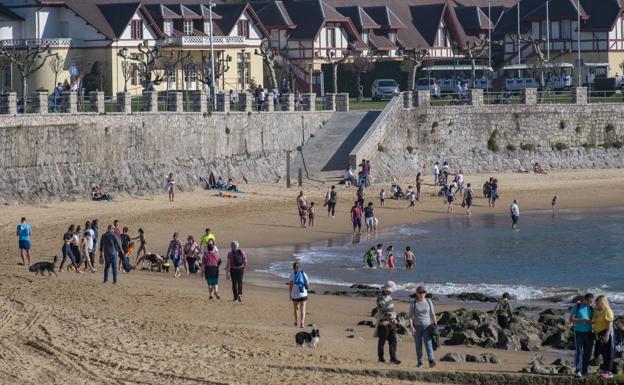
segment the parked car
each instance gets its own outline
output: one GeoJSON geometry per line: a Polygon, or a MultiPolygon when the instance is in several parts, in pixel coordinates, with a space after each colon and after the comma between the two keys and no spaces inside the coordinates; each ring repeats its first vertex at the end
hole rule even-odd
{"type": "Polygon", "coordinates": [[[378,79],[373,82],[371,90],[372,98],[374,100],[381,100],[385,99],[389,100],[400,92],[399,87],[397,83],[394,79],[378,79]]]}
{"type": "Polygon", "coordinates": [[[437,83],[435,79],[429,78],[421,78],[423,79],[418,79],[416,86],[416,90],[423,91],[429,90],[430,92],[431,97],[435,98],[439,98],[440,96],[440,87],[437,83]]]}

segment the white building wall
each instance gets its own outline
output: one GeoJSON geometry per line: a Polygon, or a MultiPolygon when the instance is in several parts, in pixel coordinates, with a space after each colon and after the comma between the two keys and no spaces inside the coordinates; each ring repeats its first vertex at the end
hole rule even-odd
{"type": "Polygon", "coordinates": [[[143,39],[139,40],[132,40],[131,31],[131,21],[128,22],[126,28],[120,36],[120,40],[124,40],[124,45],[137,45],[144,40],[152,41],[158,38],[156,33],[149,27],[147,22],[140,12],[136,12],[131,19],[132,20],[141,20],[143,28],[143,39]]]}

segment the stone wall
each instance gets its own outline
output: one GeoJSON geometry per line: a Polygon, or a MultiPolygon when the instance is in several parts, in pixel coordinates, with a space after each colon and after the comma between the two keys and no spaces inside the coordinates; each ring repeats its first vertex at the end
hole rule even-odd
{"type": "Polygon", "coordinates": [[[226,178],[231,176],[237,183],[254,182],[274,182],[285,177],[286,150],[293,150],[318,131],[333,112],[232,113],[205,114],[196,113],[82,114],[65,114],[0,116],[0,202],[28,202],[62,199],[87,198],[92,186],[100,186],[114,194],[147,194],[161,191],[168,172],[173,172],[181,190],[190,190],[199,186],[198,177],[207,177],[211,171],[226,178]]]}
{"type": "Polygon", "coordinates": [[[430,167],[436,161],[449,161],[453,170],[461,169],[465,172],[477,172],[505,170],[531,169],[533,163],[538,162],[546,168],[600,168],[624,166],[624,149],[605,149],[600,146],[611,147],[624,141],[624,104],[539,104],[535,105],[501,105],[425,107],[410,109],[397,109],[386,117],[388,127],[384,138],[378,141],[381,149],[374,158],[377,175],[385,179],[401,176],[413,175],[426,164],[430,167]],[[494,141],[499,150],[493,151],[494,141]]]}

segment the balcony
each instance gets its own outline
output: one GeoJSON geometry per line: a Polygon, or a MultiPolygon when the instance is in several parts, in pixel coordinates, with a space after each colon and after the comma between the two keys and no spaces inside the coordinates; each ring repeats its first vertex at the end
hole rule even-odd
{"type": "MultiPolygon", "coordinates": [[[[210,44],[210,36],[183,36],[181,37],[171,37],[163,39],[162,45],[167,46],[203,46],[208,47],[210,44]]],[[[245,45],[247,40],[242,36],[213,36],[213,45],[216,46],[245,45]]]]}
{"type": "Polygon", "coordinates": [[[0,46],[7,47],[24,48],[29,47],[40,46],[44,47],[48,46],[52,48],[69,48],[72,44],[76,44],[78,39],[66,38],[46,38],[42,39],[14,39],[0,40],[0,46]]]}

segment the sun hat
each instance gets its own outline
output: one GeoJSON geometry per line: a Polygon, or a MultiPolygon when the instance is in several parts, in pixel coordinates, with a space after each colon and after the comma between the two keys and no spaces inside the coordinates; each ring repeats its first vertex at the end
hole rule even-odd
{"type": "Polygon", "coordinates": [[[391,293],[397,290],[396,284],[392,281],[387,281],[383,287],[382,288],[383,291],[386,291],[391,293]]]}

